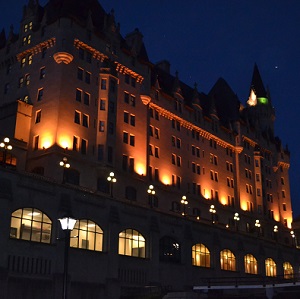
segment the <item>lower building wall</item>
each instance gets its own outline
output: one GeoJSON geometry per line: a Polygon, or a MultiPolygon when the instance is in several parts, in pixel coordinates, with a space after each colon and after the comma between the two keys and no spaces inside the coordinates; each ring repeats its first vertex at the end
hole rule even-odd
{"type": "Polygon", "coordinates": [[[198,222],[180,215],[165,214],[157,210],[122,202],[102,194],[96,194],[68,185],[54,183],[38,177],[3,169],[0,173],[0,181],[5,182],[6,188],[0,189],[0,207],[2,214],[0,221],[0,246],[2,253],[0,260],[0,285],[3,299],[56,299],[62,297],[64,265],[65,261],[64,250],[65,239],[58,220],[66,212],[70,212],[77,219],[89,219],[98,224],[103,231],[103,244],[102,251],[97,251],[75,248],[69,248],[68,259],[69,298],[75,299],[122,298],[161,298],[170,291],[180,291],[191,290],[196,285],[207,285],[212,279],[228,277],[233,281],[238,277],[265,277],[265,259],[270,257],[276,261],[278,278],[283,276],[283,262],[289,260],[296,272],[299,267],[299,250],[293,247],[284,245],[252,235],[226,230],[210,223],[198,222]],[[14,210],[31,207],[39,210],[46,214],[52,222],[52,226],[50,243],[42,243],[18,239],[10,235],[11,217],[14,210]],[[145,240],[145,258],[141,258],[119,254],[119,233],[127,229],[133,229],[141,233],[145,240]],[[208,267],[197,267],[192,265],[192,245],[202,243],[210,250],[210,262],[208,267]],[[236,271],[220,270],[220,251],[224,249],[229,249],[234,253],[236,261],[236,271]],[[180,248],[179,261],[161,252],[161,241],[166,235],[176,241],[173,246],[180,248]],[[258,262],[258,275],[245,275],[244,256],[249,253],[256,257],[258,262]]]}

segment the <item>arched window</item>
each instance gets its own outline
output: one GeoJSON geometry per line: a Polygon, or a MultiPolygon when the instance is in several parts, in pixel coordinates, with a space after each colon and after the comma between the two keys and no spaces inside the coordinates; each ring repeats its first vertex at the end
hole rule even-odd
{"type": "Polygon", "coordinates": [[[146,253],[145,250],[146,241],[142,234],[141,234],[137,231],[133,229],[127,229],[119,233],[119,249],[118,253],[121,255],[124,255],[136,257],[145,258],[146,253]]]}
{"type": "Polygon", "coordinates": [[[97,224],[90,220],[82,219],[81,220],[77,220],[74,228],[71,232],[70,245],[70,247],[72,247],[90,250],[97,251],[102,251],[103,243],[103,231],[97,224]]]}
{"type": "Polygon", "coordinates": [[[210,266],[210,252],[206,246],[202,244],[195,244],[192,248],[192,265],[196,266],[209,268],[210,266]]]}
{"type": "Polygon", "coordinates": [[[248,254],[244,256],[244,261],[245,273],[253,274],[257,274],[257,261],[255,257],[251,254],[248,254]]]}
{"type": "Polygon", "coordinates": [[[162,238],[161,238],[159,242],[159,257],[160,261],[170,262],[175,263],[180,263],[181,259],[181,249],[180,244],[174,239],[170,237],[166,236],[162,238]]]}
{"type": "Polygon", "coordinates": [[[284,279],[292,279],[294,275],[293,269],[292,265],[288,262],[284,262],[283,264],[284,274],[284,279]]]}
{"type": "Polygon", "coordinates": [[[268,257],[265,261],[265,266],[266,276],[269,276],[276,277],[276,264],[273,259],[269,258],[268,257]]]}
{"type": "Polygon", "coordinates": [[[230,250],[226,249],[224,249],[224,250],[220,252],[220,259],[221,269],[223,270],[232,271],[236,271],[236,260],[235,256],[230,250]]]}
{"type": "Polygon", "coordinates": [[[38,242],[46,243],[50,243],[51,237],[52,222],[46,214],[37,209],[33,208],[22,208],[17,210],[12,213],[11,218],[10,237],[13,238],[38,242]]]}

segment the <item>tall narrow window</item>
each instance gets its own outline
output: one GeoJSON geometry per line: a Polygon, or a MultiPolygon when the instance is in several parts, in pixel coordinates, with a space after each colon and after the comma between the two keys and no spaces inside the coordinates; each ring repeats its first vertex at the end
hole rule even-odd
{"type": "Polygon", "coordinates": [[[85,114],[83,114],[82,117],[82,124],[83,126],[88,128],[89,126],[89,116],[85,114]]]}
{"type": "Polygon", "coordinates": [[[76,111],[75,112],[74,117],[74,121],[76,124],[80,124],[80,112],[76,111]]]}
{"type": "Polygon", "coordinates": [[[36,112],[35,123],[38,124],[36,123],[40,123],[41,119],[41,110],[37,111],[36,112]]]}
{"type": "Polygon", "coordinates": [[[83,139],[81,141],[81,153],[84,155],[88,154],[87,153],[87,140],[83,139]]]}
{"type": "Polygon", "coordinates": [[[42,88],[38,90],[37,99],[37,101],[41,101],[43,99],[44,89],[42,88]]]}
{"type": "Polygon", "coordinates": [[[105,79],[101,79],[101,83],[100,87],[101,85],[101,90],[106,90],[107,88],[107,80],[105,79]]]}
{"type": "Polygon", "coordinates": [[[44,79],[46,74],[46,70],[45,67],[42,67],[40,70],[40,76],[39,77],[40,79],[44,79]]]}
{"type": "Polygon", "coordinates": [[[33,148],[34,150],[38,150],[39,146],[39,135],[35,135],[37,136],[34,136],[33,143],[33,148]]]}
{"type": "Polygon", "coordinates": [[[90,102],[90,94],[85,92],[84,95],[84,104],[88,106],[90,102]]]}
{"type": "Polygon", "coordinates": [[[73,136],[73,151],[78,151],[79,147],[79,138],[75,136],[73,136]]]}
{"type": "Polygon", "coordinates": [[[81,102],[82,92],[80,89],[76,89],[76,100],[77,102],[81,102]]]}

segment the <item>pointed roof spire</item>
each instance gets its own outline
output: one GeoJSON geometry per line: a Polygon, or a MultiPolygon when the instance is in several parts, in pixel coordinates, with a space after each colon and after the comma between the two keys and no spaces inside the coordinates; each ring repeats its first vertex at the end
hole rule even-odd
{"type": "Polygon", "coordinates": [[[178,75],[178,71],[176,71],[175,74],[175,78],[173,86],[173,92],[176,93],[180,94],[180,95],[182,94],[181,90],[180,83],[178,75]]]}
{"type": "Polygon", "coordinates": [[[195,81],[194,86],[194,87],[192,99],[193,104],[198,106],[200,106],[198,107],[202,109],[199,97],[199,93],[198,91],[197,84],[195,81]]]}
{"type": "Polygon", "coordinates": [[[251,84],[250,91],[253,90],[257,98],[264,97],[268,98],[267,97],[267,93],[264,86],[257,64],[255,63],[253,72],[251,84]]]}

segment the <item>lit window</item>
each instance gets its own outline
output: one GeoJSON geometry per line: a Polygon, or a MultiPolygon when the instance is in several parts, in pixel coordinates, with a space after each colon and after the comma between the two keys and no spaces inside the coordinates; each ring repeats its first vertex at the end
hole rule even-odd
{"type": "Polygon", "coordinates": [[[257,266],[258,268],[258,264],[256,259],[252,254],[248,254],[244,256],[244,261],[245,273],[253,274],[257,274],[258,273],[257,266]]]}
{"type": "Polygon", "coordinates": [[[192,265],[196,266],[209,268],[210,266],[210,253],[208,249],[205,245],[201,244],[197,244],[192,247],[192,265]]]}
{"type": "Polygon", "coordinates": [[[225,249],[220,252],[220,259],[221,269],[223,270],[232,271],[236,271],[236,260],[234,255],[230,250],[226,249],[225,249]]]}
{"type": "Polygon", "coordinates": [[[119,247],[118,252],[120,255],[124,255],[142,258],[146,258],[146,254],[145,247],[146,243],[145,239],[142,234],[141,234],[137,231],[133,229],[127,229],[119,233],[119,247]]]}
{"type": "Polygon", "coordinates": [[[103,231],[97,224],[90,220],[77,220],[74,229],[71,231],[70,246],[71,247],[97,251],[102,251],[103,245],[103,231]]]}
{"type": "Polygon", "coordinates": [[[284,262],[283,264],[284,274],[284,279],[292,279],[294,277],[294,273],[292,265],[288,262],[284,262]]]}
{"type": "Polygon", "coordinates": [[[50,243],[51,239],[52,222],[46,214],[37,209],[31,208],[23,208],[17,210],[12,213],[11,218],[10,237],[13,238],[31,241],[45,243],[50,243]]]}
{"type": "Polygon", "coordinates": [[[266,276],[276,277],[276,264],[273,259],[269,258],[268,257],[265,261],[265,266],[266,276]]]}

